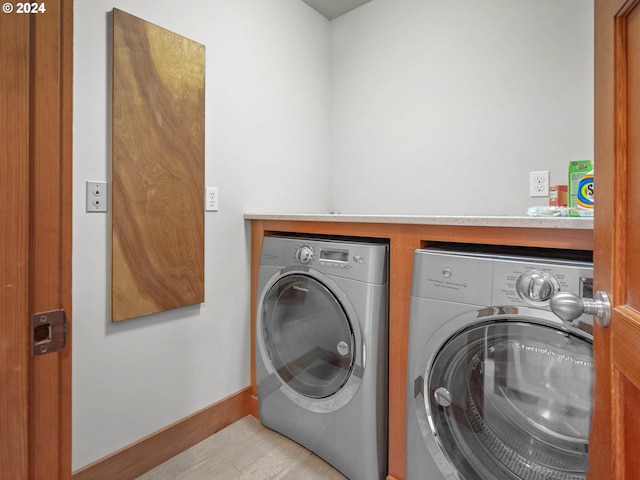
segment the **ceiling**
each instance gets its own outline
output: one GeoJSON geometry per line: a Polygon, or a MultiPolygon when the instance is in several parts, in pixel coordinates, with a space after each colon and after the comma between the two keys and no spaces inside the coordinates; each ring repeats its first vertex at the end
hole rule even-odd
{"type": "Polygon", "coordinates": [[[301,0],[307,4],[330,20],[335,18],[367,3],[372,0],[301,0]]]}

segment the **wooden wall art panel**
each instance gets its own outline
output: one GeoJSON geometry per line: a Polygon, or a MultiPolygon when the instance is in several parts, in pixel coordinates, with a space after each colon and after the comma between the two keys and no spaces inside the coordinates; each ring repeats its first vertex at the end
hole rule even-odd
{"type": "Polygon", "coordinates": [[[112,116],[111,271],[111,319],[117,321],[204,302],[204,140],[205,46],[119,10],[113,9],[112,116]]]}

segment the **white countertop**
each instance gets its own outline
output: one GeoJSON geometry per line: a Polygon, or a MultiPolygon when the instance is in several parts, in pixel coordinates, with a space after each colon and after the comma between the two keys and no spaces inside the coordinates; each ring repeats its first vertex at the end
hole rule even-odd
{"type": "Polygon", "coordinates": [[[244,215],[245,220],[307,221],[326,222],[409,224],[492,227],[543,228],[574,229],[593,229],[593,218],[571,217],[542,217],[520,216],[455,216],[433,215],[377,215],[355,214],[324,214],[320,213],[288,214],[266,213],[261,214],[253,213],[248,213],[244,215]]]}

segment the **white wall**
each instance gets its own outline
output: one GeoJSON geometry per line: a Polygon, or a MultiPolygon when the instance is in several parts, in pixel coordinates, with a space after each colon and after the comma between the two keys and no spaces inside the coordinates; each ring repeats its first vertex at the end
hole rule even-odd
{"type": "Polygon", "coordinates": [[[550,169],[552,183],[564,183],[568,160],[592,157],[592,49],[593,37],[592,0],[375,0],[329,23],[300,0],[196,0],[181,2],[162,0],[80,0],[75,2],[74,89],[74,262],[73,469],[78,469],[249,385],[250,274],[248,229],[241,217],[244,212],[316,212],[458,214],[521,214],[538,201],[528,198],[528,171],[550,169]],[[108,13],[114,6],[206,45],[206,184],[220,188],[220,212],[205,214],[205,304],[114,324],[109,323],[108,215],[84,212],[85,180],[108,180],[108,13]]]}
{"type": "Polygon", "coordinates": [[[331,188],[332,211],[345,213],[523,215],[531,205],[544,205],[548,200],[528,197],[529,171],[550,170],[552,184],[566,184],[568,161],[593,158],[593,0],[376,0],[332,21],[331,188]]]}
{"type": "Polygon", "coordinates": [[[73,470],[78,469],[249,385],[250,275],[248,226],[242,221],[244,211],[304,212],[328,210],[329,22],[299,0],[193,0],[189,2],[148,0],[81,0],[75,2],[74,89],[74,127],[73,356],[73,470]],[[84,212],[85,181],[109,179],[108,111],[108,12],[116,7],[206,45],[206,185],[220,187],[220,212],[205,214],[205,304],[113,324],[109,323],[109,262],[108,215],[84,212]],[[306,172],[313,172],[314,182],[296,180],[306,172]]]}

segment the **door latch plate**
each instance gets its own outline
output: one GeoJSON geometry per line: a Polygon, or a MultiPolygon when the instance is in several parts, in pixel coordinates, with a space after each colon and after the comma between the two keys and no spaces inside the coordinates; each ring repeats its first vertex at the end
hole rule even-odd
{"type": "Polygon", "coordinates": [[[51,311],[38,313],[31,315],[31,328],[32,356],[36,356],[54,352],[64,348],[66,341],[66,319],[64,310],[55,310],[51,311]]]}

